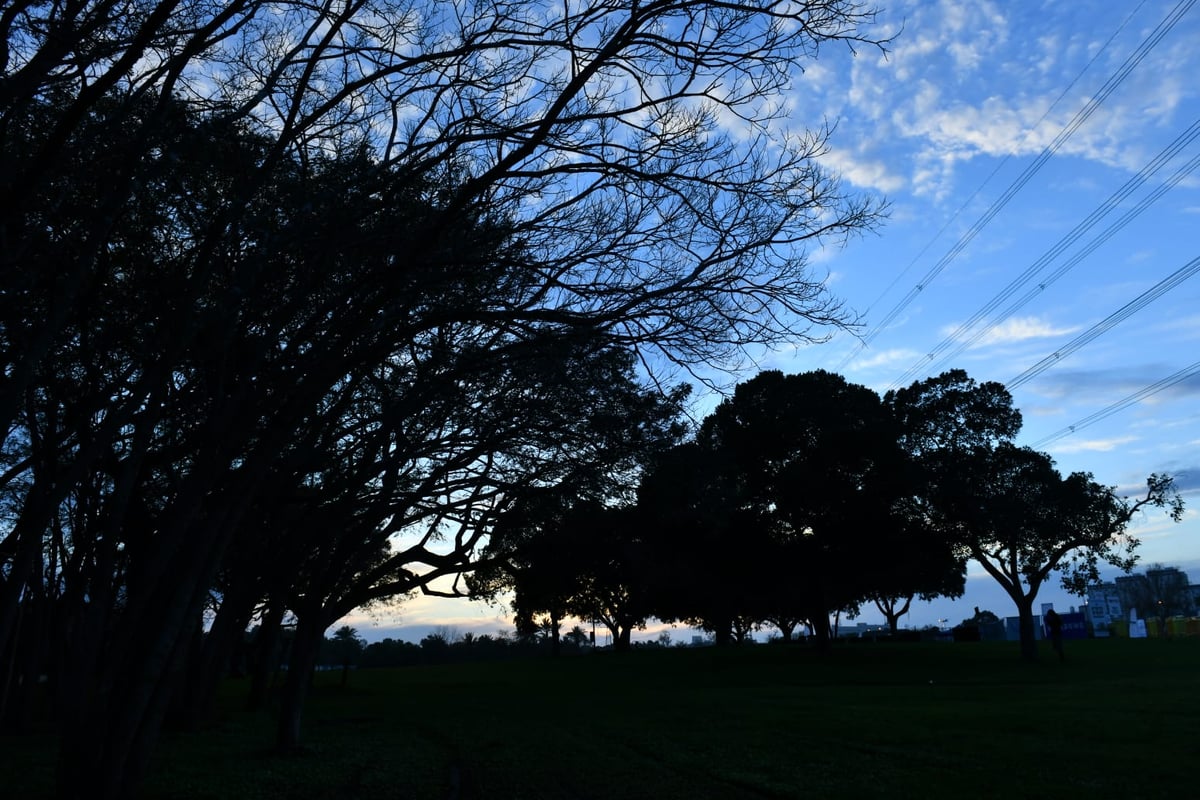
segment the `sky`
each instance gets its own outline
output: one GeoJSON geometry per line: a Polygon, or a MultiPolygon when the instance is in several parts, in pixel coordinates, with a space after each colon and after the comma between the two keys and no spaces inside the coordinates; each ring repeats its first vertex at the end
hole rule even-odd
{"type": "MultiPolygon", "coordinates": [[[[756,369],[829,370],[881,392],[954,368],[1009,386],[1025,423],[1016,443],[1049,452],[1062,472],[1086,471],[1124,495],[1137,496],[1150,472],[1173,473],[1190,507],[1179,525],[1158,514],[1135,519],[1129,530],[1141,538],[1141,563],[1178,565],[1200,584],[1200,276],[1200,167],[1200,104],[1200,11],[1186,1],[887,0],[873,34],[896,36],[887,49],[827,47],[796,81],[787,102],[795,125],[837,124],[823,165],[841,175],[847,189],[887,200],[891,214],[876,232],[808,254],[833,294],[861,319],[858,333],[756,355],[756,369]]],[[[464,601],[420,598],[349,619],[369,641],[389,636],[417,639],[438,625],[485,634],[512,628],[505,610],[464,601]]],[[[968,618],[976,605],[1006,617],[1017,612],[997,584],[973,563],[964,599],[916,604],[900,625],[915,627],[968,618]]],[[[1038,597],[1062,609],[1081,603],[1050,583],[1038,597]]],[[[866,610],[859,621],[880,622],[883,616],[866,610]]],[[[634,638],[654,638],[658,625],[634,638]]]]}

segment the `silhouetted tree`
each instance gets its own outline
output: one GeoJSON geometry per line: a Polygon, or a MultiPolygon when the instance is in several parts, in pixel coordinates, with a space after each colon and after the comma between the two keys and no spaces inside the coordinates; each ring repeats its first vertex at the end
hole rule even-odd
{"type": "Polygon", "coordinates": [[[724,454],[708,450],[691,441],[663,453],[648,468],[639,486],[637,505],[639,519],[648,530],[647,541],[652,547],[654,570],[650,584],[653,615],[666,622],[684,622],[712,633],[718,647],[732,642],[733,617],[748,613],[760,587],[766,585],[756,573],[767,560],[763,552],[745,544],[749,537],[762,546],[770,543],[764,526],[753,523],[748,516],[738,513],[738,478],[724,454]]]}
{"type": "Polygon", "coordinates": [[[883,400],[895,419],[899,441],[907,460],[905,471],[909,484],[898,510],[899,523],[883,534],[896,537],[896,543],[883,549],[892,561],[891,580],[881,580],[869,598],[885,617],[892,633],[897,631],[899,618],[908,611],[913,598],[960,597],[965,589],[965,551],[957,545],[952,531],[938,526],[931,506],[941,480],[955,470],[957,462],[975,448],[1013,439],[1021,427],[1021,414],[1013,408],[1011,395],[999,382],[978,383],[962,370],[952,370],[887,393],[883,400]]]}
{"type": "Polygon", "coordinates": [[[577,521],[582,537],[577,538],[579,566],[575,569],[578,585],[568,598],[568,611],[578,618],[597,620],[610,630],[615,651],[628,651],[631,647],[631,637],[633,629],[642,629],[653,612],[653,588],[658,572],[657,551],[651,540],[658,532],[647,525],[647,520],[638,507],[605,507],[577,521]]]}
{"type": "Polygon", "coordinates": [[[322,660],[328,659],[329,663],[339,664],[342,668],[342,686],[347,686],[350,668],[360,663],[367,644],[358,634],[357,630],[350,626],[344,625],[336,630],[331,637],[326,640],[321,653],[322,660]]]}
{"type": "Polygon", "coordinates": [[[946,476],[937,505],[942,524],[957,531],[961,545],[1008,592],[1019,612],[1022,657],[1036,659],[1033,606],[1037,593],[1052,572],[1061,572],[1063,587],[1080,595],[1099,580],[1098,565],[1102,561],[1127,571],[1135,564],[1138,540],[1125,531],[1132,516],[1144,507],[1164,508],[1177,522],[1184,507],[1168,476],[1151,475],[1143,498],[1132,500],[1119,497],[1114,489],[1097,484],[1089,474],[1077,472],[1062,478],[1046,454],[1004,443],[995,447],[980,447],[968,456],[959,459],[954,477],[946,476]]]}
{"type": "Polygon", "coordinates": [[[813,624],[819,642],[829,641],[829,613],[860,602],[888,576],[892,550],[884,547],[884,534],[901,523],[896,510],[903,496],[904,463],[891,416],[875,393],[825,371],[788,376],[768,371],[743,384],[705,420],[697,439],[702,447],[725,453],[740,479],[739,506],[753,512],[785,552],[799,591],[793,594],[797,612],[813,624]]]}
{"type": "MultiPolygon", "coordinates": [[[[686,1],[625,5],[406,4],[382,0],[347,4],[148,2],[16,5],[4,12],[0,120],[0,422],[10,458],[1,487],[18,491],[0,536],[0,652],[3,664],[28,664],[29,631],[61,631],[33,660],[51,659],[59,694],[63,797],[132,796],[220,574],[227,575],[228,619],[242,617],[250,601],[233,590],[251,572],[241,568],[272,498],[293,498],[311,477],[324,494],[334,431],[355,430],[359,457],[372,442],[391,465],[359,473],[368,481],[413,477],[400,464],[487,462],[475,443],[387,424],[379,434],[345,425],[373,381],[409,407],[447,404],[480,364],[518,362],[548,337],[593,338],[686,365],[719,364],[744,345],[804,339],[845,318],[798,253],[872,225],[878,208],[847,196],[817,164],[828,131],[781,138],[773,98],[822,43],[858,39],[871,11],[851,3],[739,3],[686,1]]],[[[446,549],[421,546],[407,569],[355,520],[362,551],[341,540],[359,586],[371,570],[391,571],[401,591],[431,558],[446,575],[468,562],[477,526],[460,494],[434,482],[418,502],[428,522],[447,498],[463,536],[446,535],[446,549]]],[[[289,538],[280,559],[311,567],[316,525],[289,538]]],[[[329,519],[342,506],[321,499],[313,519],[329,519]]],[[[313,642],[309,611],[296,656],[313,642]]]]}

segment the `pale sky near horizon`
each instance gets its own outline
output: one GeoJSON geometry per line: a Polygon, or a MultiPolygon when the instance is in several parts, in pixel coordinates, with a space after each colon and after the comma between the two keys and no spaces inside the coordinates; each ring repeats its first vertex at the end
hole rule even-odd
{"type": "MultiPolygon", "coordinates": [[[[977,379],[1009,384],[1026,423],[1017,441],[1051,453],[1063,473],[1082,470],[1132,496],[1152,471],[1173,473],[1190,506],[1184,522],[1176,526],[1157,513],[1136,521],[1130,530],[1142,537],[1142,563],[1178,565],[1200,580],[1200,277],[1200,186],[1200,106],[1200,13],[1190,0],[1031,2],[888,0],[873,32],[898,34],[886,52],[827,47],[796,82],[789,101],[796,124],[837,123],[825,165],[841,174],[847,189],[887,198],[891,216],[876,233],[809,255],[836,297],[862,316],[861,341],[842,333],[828,343],[777,351],[758,358],[758,367],[794,372],[825,368],[881,392],[959,366],[977,379]],[[1023,373],[1041,362],[1048,367],[1024,380],[1023,373]]],[[[512,627],[505,614],[479,604],[423,598],[375,615],[349,618],[369,640],[440,624],[481,633],[512,627]]],[[[1006,616],[1016,612],[990,576],[971,577],[966,598],[918,605],[901,623],[914,627],[968,617],[976,605],[1006,616]]],[[[1062,607],[1079,604],[1054,583],[1038,598],[1062,607]]]]}

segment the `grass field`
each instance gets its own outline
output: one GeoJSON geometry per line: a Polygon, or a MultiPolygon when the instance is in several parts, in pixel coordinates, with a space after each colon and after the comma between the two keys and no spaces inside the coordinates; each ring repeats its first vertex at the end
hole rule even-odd
{"type": "MultiPolygon", "coordinates": [[[[156,800],[214,798],[491,798],[676,798],[1043,797],[1186,798],[1200,796],[1200,639],[1068,641],[1067,662],[1060,663],[1047,652],[1036,665],[1019,662],[1016,643],[848,644],[822,655],[801,647],[760,646],[741,650],[655,650],[546,660],[356,672],[345,690],[337,673],[320,674],[305,718],[306,753],[284,756],[270,752],[271,716],[235,712],[244,687],[230,681],[220,719],[200,734],[169,736],[161,748],[144,796],[156,800]]],[[[53,778],[53,743],[47,739],[0,740],[1,797],[45,797],[53,778]]]]}

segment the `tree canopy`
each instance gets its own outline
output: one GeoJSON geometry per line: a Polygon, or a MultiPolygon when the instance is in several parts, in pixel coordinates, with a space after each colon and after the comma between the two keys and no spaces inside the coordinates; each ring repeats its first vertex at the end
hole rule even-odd
{"type": "MultiPolygon", "coordinates": [[[[0,536],[0,651],[7,685],[28,687],[52,673],[64,761],[62,796],[123,797],[133,793],[181,675],[205,672],[248,619],[276,619],[289,607],[314,627],[345,602],[418,588],[468,568],[496,515],[527,488],[554,483],[617,439],[636,440],[629,428],[606,437],[632,365],[662,359],[687,367],[724,363],[744,345],[819,337],[848,319],[807,266],[806,250],[872,226],[881,208],[847,192],[817,164],[830,130],[786,131],[773,98],[824,43],[867,41],[871,10],[847,2],[437,4],[366,0],[341,3],[100,1],[77,4],[19,3],[0,16],[0,407],[4,516],[0,536]],[[213,637],[196,636],[211,603],[218,605],[213,637]]],[[[32,693],[23,689],[0,709],[2,723],[19,727],[32,693]]],[[[310,660],[321,636],[298,630],[294,658],[310,660]]]]}

